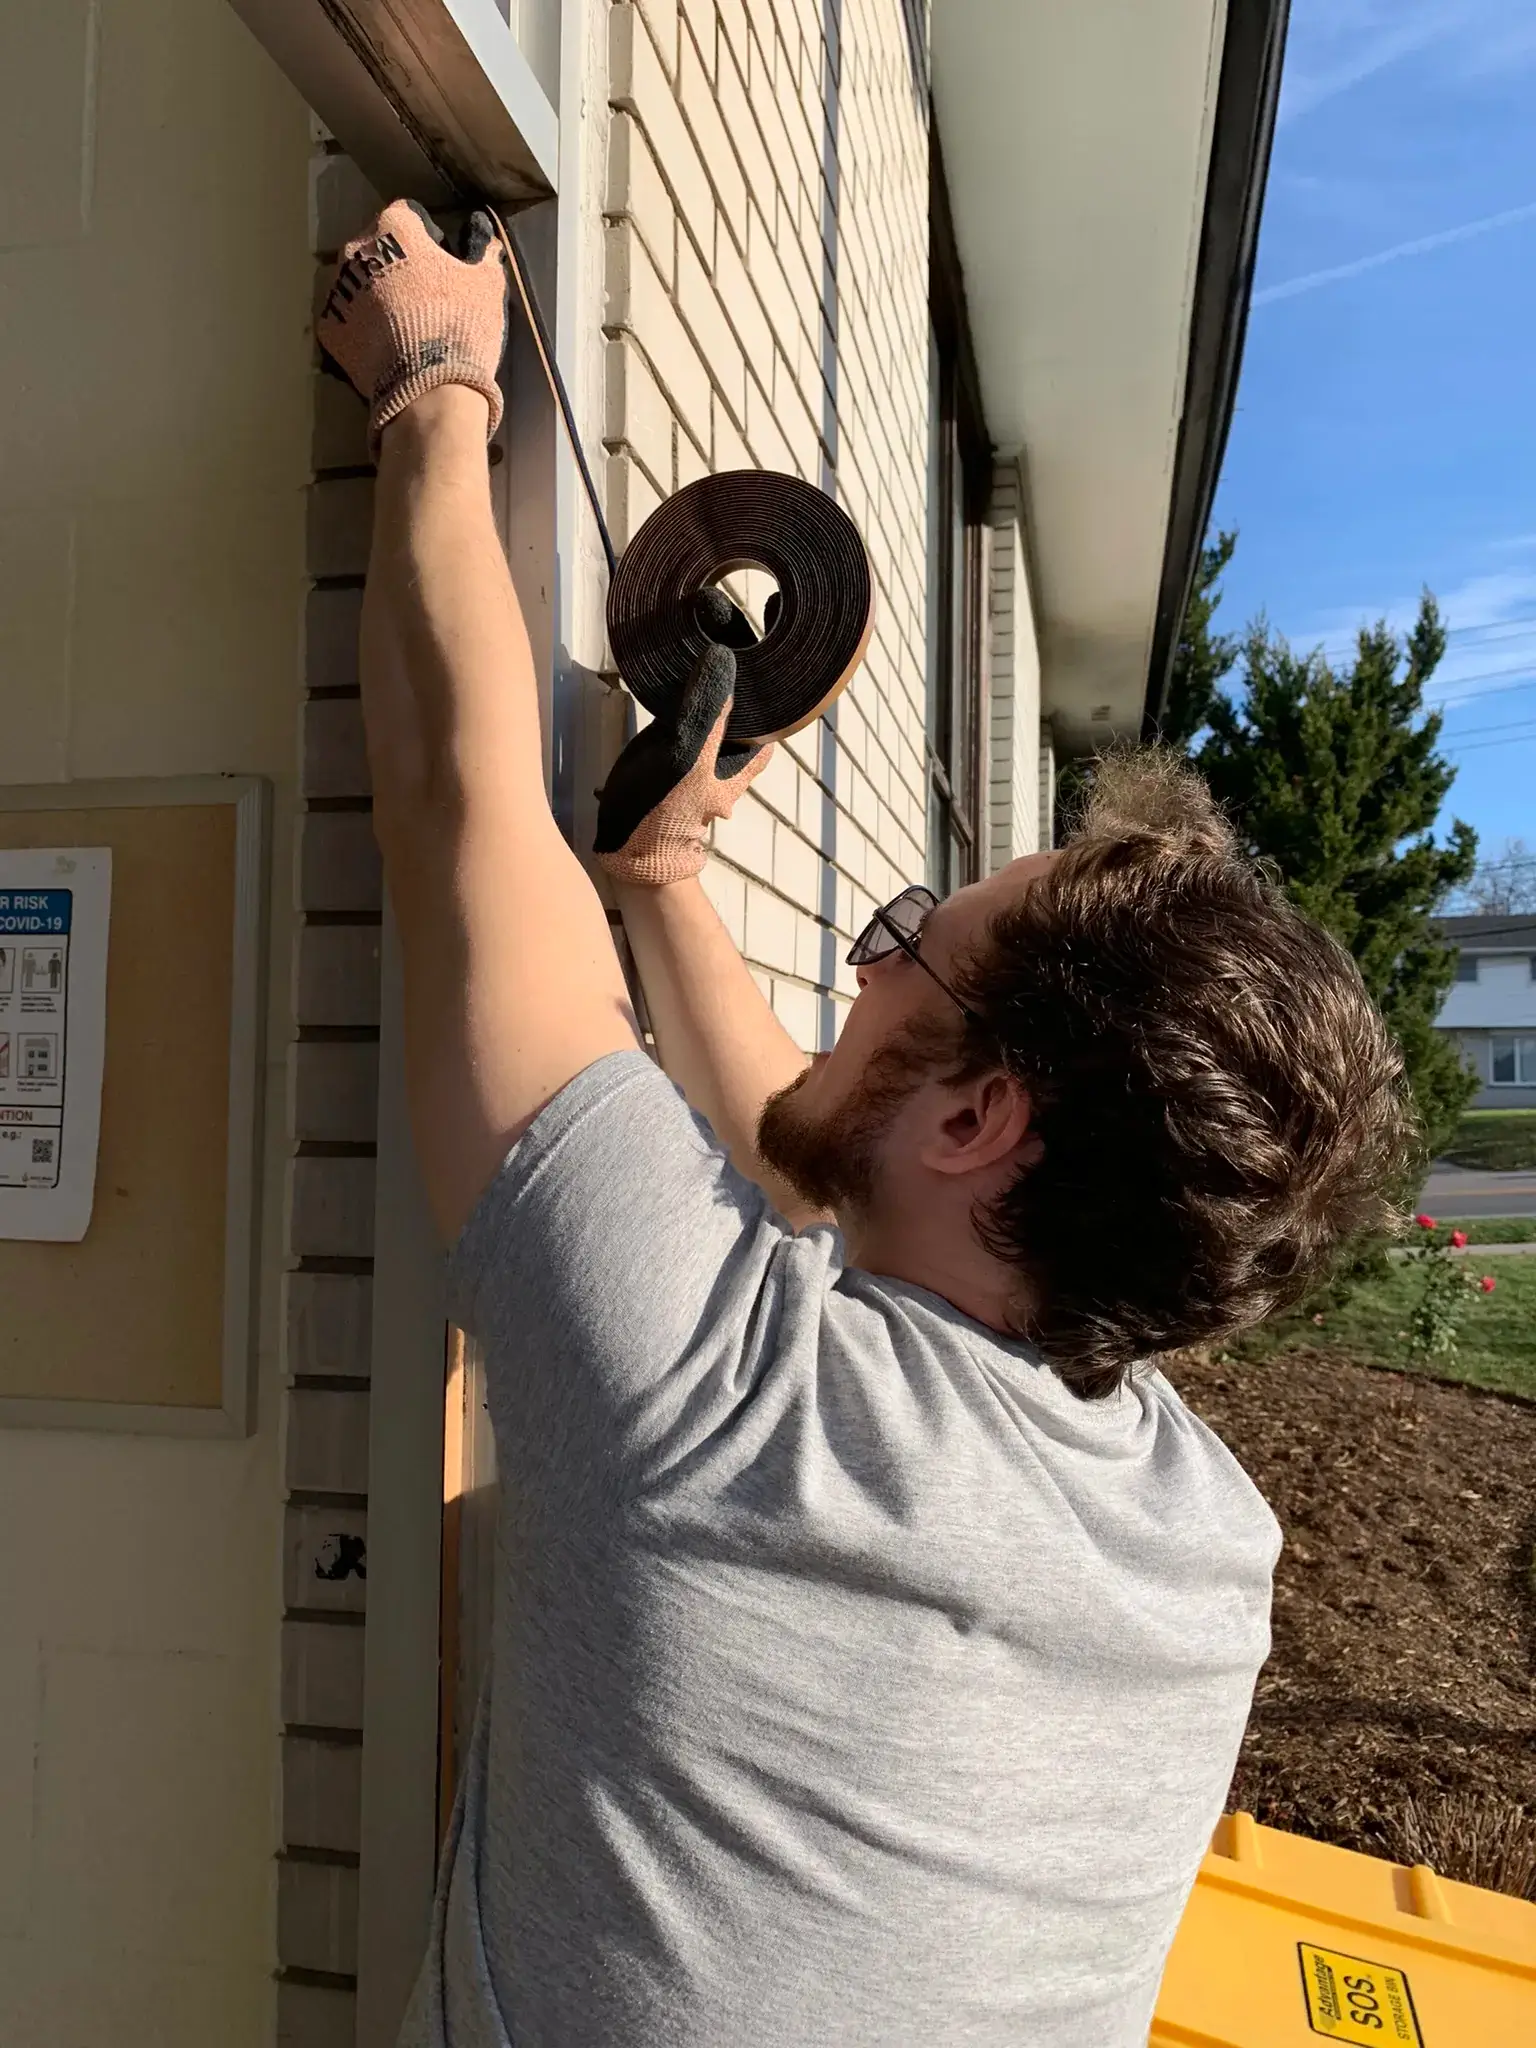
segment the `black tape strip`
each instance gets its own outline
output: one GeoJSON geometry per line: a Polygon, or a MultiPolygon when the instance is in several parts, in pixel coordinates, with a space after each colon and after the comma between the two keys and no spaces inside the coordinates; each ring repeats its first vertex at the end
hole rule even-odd
{"type": "Polygon", "coordinates": [[[607,619],[613,654],[626,685],[653,716],[673,712],[709,643],[695,599],[698,592],[732,571],[757,566],[777,579],[781,601],[773,624],[759,642],[736,653],[736,695],[725,744],[744,745],[783,737],[810,724],[843,690],[865,652],[873,623],[874,584],[869,559],[854,523],[823,492],[797,478],[749,469],[705,477],[682,489],[653,512],[625,548],[610,586],[607,619]]]}

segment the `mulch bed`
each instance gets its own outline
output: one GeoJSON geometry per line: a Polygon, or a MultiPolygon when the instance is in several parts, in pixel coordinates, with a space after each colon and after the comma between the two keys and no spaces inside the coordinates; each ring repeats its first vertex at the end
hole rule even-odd
{"type": "MultiPolygon", "coordinates": [[[[1271,1504],[1286,1535],[1275,1588],[1273,1655],[1262,1674],[1230,1801],[1270,1824],[1404,1861],[1418,1811],[1522,1808],[1536,1820],[1536,1404],[1367,1367],[1311,1349],[1285,1352],[1264,1363],[1213,1362],[1196,1353],[1175,1354],[1163,1364],[1190,1406],[1226,1441],[1271,1504]]],[[[1448,1853],[1438,1864],[1446,1875],[1490,1881],[1448,1853]]]]}

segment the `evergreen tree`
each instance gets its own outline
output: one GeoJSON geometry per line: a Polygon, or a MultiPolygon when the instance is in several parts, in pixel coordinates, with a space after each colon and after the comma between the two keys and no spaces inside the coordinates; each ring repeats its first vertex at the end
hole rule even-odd
{"type": "Polygon", "coordinates": [[[1184,751],[1205,725],[1223,680],[1235,662],[1241,644],[1238,636],[1218,635],[1212,632],[1212,619],[1222,597],[1218,581],[1231,560],[1237,538],[1236,531],[1223,531],[1202,549],[1171,670],[1167,701],[1158,737],[1166,745],[1184,751]]]}
{"type": "Polygon", "coordinates": [[[1435,601],[1426,591],[1415,624],[1403,642],[1382,621],[1359,632],[1352,664],[1335,670],[1319,650],[1300,656],[1260,618],[1243,640],[1243,688],[1236,699],[1213,689],[1202,715],[1209,732],[1191,756],[1253,852],[1273,861],[1293,901],[1333,932],[1356,959],[1366,984],[1402,1048],[1431,1157],[1443,1146],[1476,1086],[1453,1043],[1433,1028],[1454,971],[1454,953],[1434,933],[1430,920],[1451,890],[1466,883],[1476,865],[1476,834],[1458,819],[1444,845],[1430,831],[1456,771],[1436,750],[1443,720],[1438,712],[1422,718],[1424,686],[1445,652],[1446,638],[1435,601]]]}
{"type": "MultiPolygon", "coordinates": [[[[1238,535],[1224,530],[1202,548],[1171,668],[1167,701],[1157,732],[1159,743],[1184,753],[1201,731],[1223,680],[1235,662],[1241,643],[1239,636],[1214,635],[1210,627],[1221,598],[1219,580],[1231,559],[1238,535]]],[[[1067,757],[1058,763],[1055,796],[1055,831],[1058,839],[1066,836],[1085,803],[1093,780],[1094,756],[1067,757]]]]}

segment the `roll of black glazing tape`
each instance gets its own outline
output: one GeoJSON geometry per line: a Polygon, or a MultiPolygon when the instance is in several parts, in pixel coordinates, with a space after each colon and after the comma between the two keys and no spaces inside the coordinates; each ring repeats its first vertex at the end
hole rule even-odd
{"type": "Polygon", "coordinates": [[[682,489],[652,512],[625,549],[611,584],[606,619],[619,674],[641,704],[655,716],[675,707],[709,643],[695,603],[697,593],[737,569],[762,568],[776,579],[781,600],[771,627],[756,644],[737,651],[736,695],[725,743],[737,745],[782,738],[810,724],[842,691],[864,654],[873,625],[874,582],[867,553],[853,521],[822,492],[797,478],[751,469],[708,476],[682,489]]]}

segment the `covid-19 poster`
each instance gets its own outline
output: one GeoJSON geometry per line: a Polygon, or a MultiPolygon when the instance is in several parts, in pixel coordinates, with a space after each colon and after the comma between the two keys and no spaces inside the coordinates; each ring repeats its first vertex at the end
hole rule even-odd
{"type": "Polygon", "coordinates": [[[0,849],[0,1238],[77,1241],[85,1236],[92,1212],[99,1136],[106,1021],[106,979],[112,855],[109,848],[0,849]]]}

